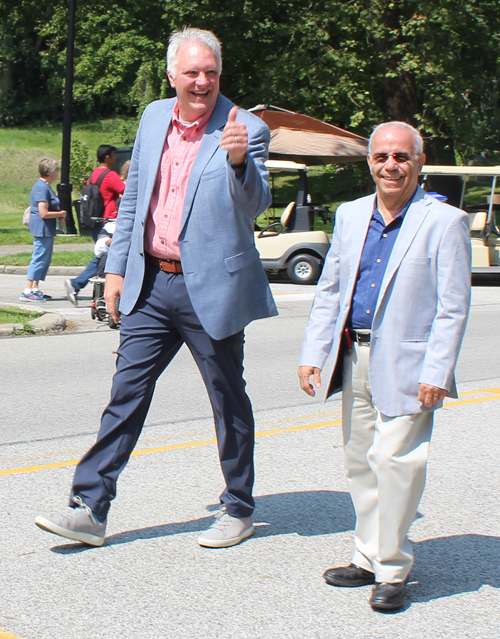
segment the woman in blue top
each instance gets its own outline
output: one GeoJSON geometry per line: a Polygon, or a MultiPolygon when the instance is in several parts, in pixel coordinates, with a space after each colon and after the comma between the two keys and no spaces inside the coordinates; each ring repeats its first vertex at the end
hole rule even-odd
{"type": "Polygon", "coordinates": [[[56,232],[56,220],[59,219],[61,227],[65,228],[66,211],[60,211],[59,200],[49,185],[58,179],[59,169],[57,161],[45,158],[40,161],[38,168],[40,177],[32,188],[30,196],[30,212],[29,230],[34,239],[33,242],[34,248],[28,270],[26,288],[20,297],[20,301],[33,302],[42,302],[52,298],[40,292],[38,285],[40,280],[45,280],[51,261],[54,239],[56,232]]]}

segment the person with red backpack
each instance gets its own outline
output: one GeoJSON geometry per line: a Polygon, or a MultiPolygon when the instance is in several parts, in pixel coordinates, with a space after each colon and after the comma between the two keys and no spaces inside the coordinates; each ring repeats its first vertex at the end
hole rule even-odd
{"type": "MultiPolygon", "coordinates": [[[[125,184],[116,171],[111,170],[116,161],[116,147],[104,143],[97,149],[97,157],[99,164],[89,177],[86,186],[93,184],[98,186],[102,201],[102,217],[108,220],[116,218],[118,207],[117,203],[124,191],[125,184]]],[[[64,284],[69,301],[76,306],[78,305],[77,295],[79,291],[87,285],[90,278],[96,275],[100,258],[95,257],[89,264],[76,278],[65,280],[64,284]]],[[[96,221],[89,231],[95,242],[103,226],[103,222],[96,221]]]]}

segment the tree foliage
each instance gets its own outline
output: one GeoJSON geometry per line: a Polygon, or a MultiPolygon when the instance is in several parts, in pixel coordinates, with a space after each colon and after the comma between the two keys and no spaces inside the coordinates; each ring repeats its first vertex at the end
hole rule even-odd
{"type": "MultiPolygon", "coordinates": [[[[164,58],[170,32],[187,25],[213,30],[223,42],[224,60],[222,91],[244,108],[267,102],[311,115],[366,135],[377,121],[392,119],[404,120],[417,126],[428,140],[427,147],[431,162],[452,163],[457,155],[462,159],[485,148],[500,151],[499,129],[500,9],[496,0],[308,0],[232,0],[142,0],[141,4],[130,0],[78,0],[75,60],[74,113],[78,119],[93,119],[118,115],[137,115],[150,100],[172,94],[165,77],[164,58]]],[[[54,120],[61,116],[65,66],[67,1],[56,0],[49,6],[26,0],[12,0],[7,8],[0,10],[0,119],[6,124],[42,118],[54,120]]]]}

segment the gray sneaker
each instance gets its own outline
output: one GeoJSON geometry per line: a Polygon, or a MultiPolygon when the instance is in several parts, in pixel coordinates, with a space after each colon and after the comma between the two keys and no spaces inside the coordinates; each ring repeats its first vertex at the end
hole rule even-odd
{"type": "Polygon", "coordinates": [[[73,286],[70,279],[68,279],[64,281],[64,285],[66,290],[67,296],[69,300],[74,306],[78,306],[78,302],[77,297],[78,292],[73,286]]]}
{"type": "Polygon", "coordinates": [[[238,544],[253,534],[254,528],[252,517],[240,518],[233,517],[228,514],[225,506],[222,505],[220,511],[215,514],[216,520],[207,531],[203,532],[198,538],[198,542],[201,546],[215,548],[229,547],[238,544]]]}
{"type": "Polygon", "coordinates": [[[75,508],[69,508],[70,512],[62,515],[57,515],[50,518],[39,516],[35,518],[35,524],[42,529],[69,539],[82,542],[92,546],[102,546],[105,541],[105,534],[107,519],[102,523],[95,517],[91,509],[83,502],[78,495],[72,498],[79,506],[75,508]]]}

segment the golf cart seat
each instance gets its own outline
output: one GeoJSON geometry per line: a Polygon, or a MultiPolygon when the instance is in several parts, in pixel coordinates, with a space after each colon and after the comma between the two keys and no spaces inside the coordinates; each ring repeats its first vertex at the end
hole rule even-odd
{"type": "Polygon", "coordinates": [[[296,209],[296,202],[294,201],[288,204],[284,210],[280,218],[280,222],[284,230],[293,230],[288,228],[293,221],[295,209],[296,209]]]}
{"type": "Polygon", "coordinates": [[[487,267],[495,265],[499,265],[500,255],[500,238],[493,235],[485,236],[488,213],[485,211],[469,213],[471,243],[473,256],[472,267],[487,267]]]}
{"type": "Polygon", "coordinates": [[[280,221],[272,223],[263,229],[256,230],[256,237],[262,238],[263,237],[276,236],[282,233],[292,231],[291,224],[293,224],[295,218],[294,214],[296,207],[296,202],[290,202],[283,211],[280,217],[280,221]]]}
{"type": "Polygon", "coordinates": [[[487,217],[487,211],[479,211],[477,212],[469,213],[469,223],[470,233],[476,235],[484,235],[486,225],[487,217]]]}

